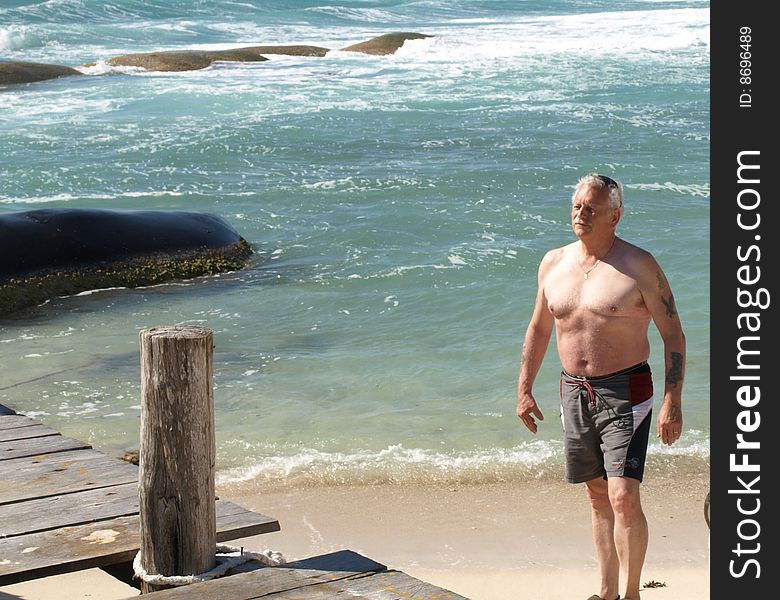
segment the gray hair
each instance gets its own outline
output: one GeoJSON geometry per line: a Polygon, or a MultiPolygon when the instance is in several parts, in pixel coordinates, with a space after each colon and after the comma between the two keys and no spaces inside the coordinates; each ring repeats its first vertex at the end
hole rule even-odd
{"type": "Polygon", "coordinates": [[[607,191],[611,208],[623,210],[623,186],[618,181],[606,176],[595,173],[589,173],[579,179],[572,197],[572,201],[581,189],[588,188],[594,188],[607,191]]]}

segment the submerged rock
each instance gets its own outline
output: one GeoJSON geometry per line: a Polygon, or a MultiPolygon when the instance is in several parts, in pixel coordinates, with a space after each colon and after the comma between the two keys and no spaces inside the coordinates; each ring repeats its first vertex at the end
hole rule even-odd
{"type": "Polygon", "coordinates": [[[425,34],[406,32],[399,32],[397,33],[385,34],[360,43],[341,48],[342,51],[359,52],[374,55],[386,55],[395,53],[404,43],[408,39],[421,39],[433,37],[425,34]]]}
{"type": "Polygon", "coordinates": [[[113,66],[124,66],[141,67],[148,70],[159,71],[179,71],[198,70],[208,67],[215,61],[254,62],[268,61],[267,57],[251,49],[234,49],[230,50],[210,51],[189,50],[179,51],[154,52],[137,54],[130,54],[109,58],[106,62],[113,66]]]}
{"type": "MultiPolygon", "coordinates": [[[[247,62],[261,62],[269,60],[264,54],[279,55],[323,57],[329,52],[329,48],[306,45],[260,45],[224,50],[198,50],[160,51],[119,55],[106,60],[107,64],[114,66],[141,67],[147,70],[169,72],[199,70],[207,67],[216,61],[247,62]]],[[[10,62],[0,61],[0,85],[6,85],[41,81],[66,76],[84,74],[75,68],[58,65],[18,61],[10,62]]],[[[427,38],[433,36],[411,32],[400,32],[382,35],[363,42],[342,48],[341,50],[376,55],[386,55],[395,53],[407,40],[427,38]]],[[[90,67],[95,63],[81,66],[90,67]]]]}
{"type": "Polygon", "coordinates": [[[251,51],[255,51],[261,54],[281,55],[300,56],[308,56],[323,57],[331,50],[327,48],[315,46],[299,45],[276,46],[272,45],[265,45],[263,46],[255,46],[243,48],[241,50],[251,51]]]}
{"type": "Polygon", "coordinates": [[[28,83],[47,80],[62,77],[82,74],[81,72],[73,68],[65,66],[31,62],[15,61],[0,61],[0,85],[7,85],[28,83]]]}
{"type": "Polygon", "coordinates": [[[136,287],[239,269],[245,266],[253,252],[249,244],[222,217],[208,213],[168,211],[131,211],[84,209],[43,209],[0,214],[0,315],[6,315],[23,308],[37,305],[50,298],[106,287],[136,287]]]}

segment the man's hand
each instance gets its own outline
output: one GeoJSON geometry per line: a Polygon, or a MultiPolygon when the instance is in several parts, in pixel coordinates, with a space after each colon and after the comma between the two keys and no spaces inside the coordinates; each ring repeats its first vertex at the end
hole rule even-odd
{"type": "Polygon", "coordinates": [[[681,407],[678,404],[671,401],[664,401],[658,416],[658,436],[664,444],[670,445],[677,441],[681,435],[683,423],[681,407]]]}
{"type": "Polygon", "coordinates": [[[518,403],[517,414],[525,426],[534,434],[537,432],[537,424],[533,417],[535,416],[540,420],[544,420],[543,415],[538,406],[532,394],[530,392],[526,393],[518,393],[518,403]]]}

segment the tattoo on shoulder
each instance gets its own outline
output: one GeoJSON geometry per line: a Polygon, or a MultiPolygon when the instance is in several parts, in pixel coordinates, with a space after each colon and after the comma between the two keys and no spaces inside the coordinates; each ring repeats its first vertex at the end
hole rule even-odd
{"type": "Polygon", "coordinates": [[[656,277],[658,284],[659,291],[665,289],[666,285],[660,271],[656,271],[656,277]]]}
{"type": "Polygon", "coordinates": [[[682,353],[676,352],[670,352],[670,358],[671,364],[666,377],[666,383],[674,387],[683,379],[683,357],[682,353]]]}
{"type": "Polygon", "coordinates": [[[670,294],[668,300],[661,295],[661,300],[666,308],[666,313],[670,318],[675,316],[677,313],[675,306],[675,302],[672,294],[670,294]]]}

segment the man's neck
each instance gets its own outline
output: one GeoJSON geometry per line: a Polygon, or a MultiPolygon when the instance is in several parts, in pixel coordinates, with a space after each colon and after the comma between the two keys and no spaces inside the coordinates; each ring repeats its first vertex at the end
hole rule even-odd
{"type": "Polygon", "coordinates": [[[614,232],[611,236],[597,240],[586,240],[580,237],[580,254],[582,258],[586,258],[591,257],[601,261],[612,249],[617,238],[614,232]]]}

